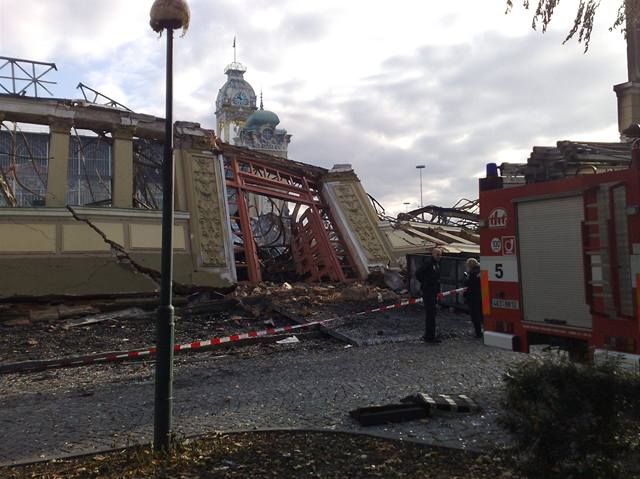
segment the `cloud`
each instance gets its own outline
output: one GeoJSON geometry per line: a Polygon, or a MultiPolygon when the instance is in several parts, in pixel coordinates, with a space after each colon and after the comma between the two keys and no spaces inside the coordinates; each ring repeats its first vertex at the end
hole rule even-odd
{"type": "MultiPolygon", "coordinates": [[[[389,207],[399,210],[404,201],[411,201],[414,206],[420,204],[416,164],[426,164],[424,179],[425,203],[453,204],[461,197],[477,197],[477,180],[472,177],[482,171],[486,162],[497,161],[497,152],[525,146],[529,151],[540,137],[549,139],[550,143],[589,131],[605,130],[616,122],[615,109],[616,101],[611,89],[612,71],[622,80],[624,63],[606,52],[595,52],[591,56],[567,55],[557,50],[549,51],[534,34],[515,39],[493,33],[481,35],[468,44],[445,46],[423,45],[409,55],[391,57],[381,62],[381,70],[375,75],[367,77],[354,89],[353,98],[334,103],[333,107],[338,113],[334,121],[319,121],[299,112],[288,127],[294,135],[290,150],[297,160],[315,163],[352,163],[368,191],[389,207]],[[410,136],[416,139],[407,149],[394,146],[393,138],[410,136]],[[410,78],[402,78],[403,72],[411,72],[410,78]]],[[[509,161],[524,162],[527,157],[515,157],[509,161]]],[[[562,42],[559,35],[550,35],[552,41],[562,42]]]]}
{"type": "Polygon", "coordinates": [[[279,31],[281,36],[282,41],[291,44],[299,42],[305,43],[320,40],[329,31],[330,18],[328,14],[307,13],[302,14],[295,14],[285,17],[282,23],[282,27],[279,31]]]}
{"type": "Polygon", "coordinates": [[[143,36],[148,28],[149,3],[145,2],[108,2],[97,0],[68,0],[62,1],[16,0],[0,0],[0,40],[0,49],[10,56],[55,62],[71,60],[79,62],[89,62],[116,53],[121,46],[138,39],[143,36]]]}
{"type": "MultiPolygon", "coordinates": [[[[409,0],[397,0],[393,7],[377,2],[333,0],[296,2],[292,0],[191,0],[192,24],[185,38],[176,38],[174,61],[174,118],[195,121],[213,129],[215,123],[213,102],[225,79],[222,69],[233,60],[232,41],[237,35],[238,59],[249,67],[245,77],[257,91],[265,89],[265,107],[275,111],[292,137],[290,158],[331,168],[334,163],[352,163],[368,192],[392,210],[404,210],[403,201],[420,204],[419,177],[414,165],[427,164],[423,174],[425,202],[451,206],[461,197],[477,197],[477,175],[490,160],[524,161],[522,154],[509,158],[509,152],[529,151],[536,144],[552,144],[557,140],[584,136],[596,131],[615,132],[616,102],[611,86],[625,79],[626,50],[620,35],[595,31],[589,55],[581,55],[581,45],[560,45],[566,33],[563,22],[544,36],[529,30],[530,16],[519,10],[505,17],[502,3],[462,0],[445,5],[409,0]]],[[[57,92],[77,96],[73,88],[81,80],[135,110],[162,116],[164,109],[164,38],[160,39],[147,27],[150,1],[67,0],[59,3],[33,0],[0,0],[0,49],[4,55],[56,62],[59,68],[57,92]]],[[[616,136],[592,139],[614,141],[616,136]]]]}

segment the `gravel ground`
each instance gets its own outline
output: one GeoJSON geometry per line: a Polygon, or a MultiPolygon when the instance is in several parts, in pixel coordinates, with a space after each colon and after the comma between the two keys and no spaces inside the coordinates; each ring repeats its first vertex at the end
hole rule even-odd
{"type": "MultiPolygon", "coordinates": [[[[403,342],[415,340],[417,334],[424,331],[424,311],[421,305],[415,305],[385,312],[367,315],[359,319],[338,322],[335,326],[329,325],[328,328],[337,333],[353,344],[361,346],[380,344],[394,342],[403,342]]],[[[437,334],[440,339],[473,338],[473,329],[468,315],[459,313],[448,309],[439,309],[437,317],[437,334]]]]}
{"type": "MultiPolygon", "coordinates": [[[[394,341],[354,348],[332,339],[303,339],[300,343],[289,345],[266,344],[225,351],[211,351],[177,357],[174,390],[174,416],[176,431],[183,436],[223,430],[274,428],[309,428],[362,431],[395,438],[418,440],[433,444],[469,449],[487,449],[510,443],[511,439],[496,423],[500,411],[501,377],[505,367],[522,359],[522,354],[490,348],[464,334],[468,325],[467,317],[449,318],[443,312],[438,319],[440,335],[446,339],[439,345],[427,345],[417,340],[422,332],[422,309],[406,308],[401,318],[415,325],[414,334],[407,330],[405,342],[394,341]],[[466,394],[476,400],[483,410],[478,414],[441,413],[422,421],[364,428],[350,418],[348,412],[354,408],[395,402],[416,392],[466,394]]],[[[0,425],[7,440],[0,442],[0,462],[14,462],[37,458],[45,458],[149,441],[152,435],[152,423],[154,367],[151,361],[54,370],[27,375],[0,376],[0,425]]],[[[374,314],[356,321],[378,338],[379,323],[364,327],[368,319],[382,320],[374,314]]],[[[395,312],[387,316],[383,331],[393,331],[399,320],[395,312]]]]}

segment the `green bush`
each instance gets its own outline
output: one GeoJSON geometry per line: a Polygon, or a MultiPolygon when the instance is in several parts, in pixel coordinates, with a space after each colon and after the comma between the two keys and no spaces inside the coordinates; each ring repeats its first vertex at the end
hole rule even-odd
{"type": "Polygon", "coordinates": [[[640,375],[623,370],[613,361],[592,365],[575,364],[567,360],[535,358],[526,361],[511,369],[505,374],[506,394],[505,412],[501,421],[516,437],[516,462],[522,473],[528,477],[561,478],[616,478],[626,474],[629,464],[638,453],[638,410],[640,406],[640,375]]]}

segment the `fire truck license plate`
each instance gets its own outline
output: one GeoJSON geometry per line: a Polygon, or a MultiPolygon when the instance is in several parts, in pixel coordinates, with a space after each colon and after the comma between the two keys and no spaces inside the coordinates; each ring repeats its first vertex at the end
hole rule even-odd
{"type": "Polygon", "coordinates": [[[519,301],[515,300],[511,300],[495,298],[491,298],[491,307],[494,308],[504,309],[519,310],[519,301]]]}

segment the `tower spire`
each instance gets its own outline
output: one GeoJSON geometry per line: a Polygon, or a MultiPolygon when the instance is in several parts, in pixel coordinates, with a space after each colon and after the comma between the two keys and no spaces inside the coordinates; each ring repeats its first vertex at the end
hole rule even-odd
{"type": "Polygon", "coordinates": [[[261,110],[265,109],[263,107],[263,94],[262,89],[261,87],[260,94],[260,110],[261,110]]]}
{"type": "Polygon", "coordinates": [[[234,35],[233,43],[234,59],[234,63],[238,62],[237,61],[236,54],[236,35],[234,35]]]}

